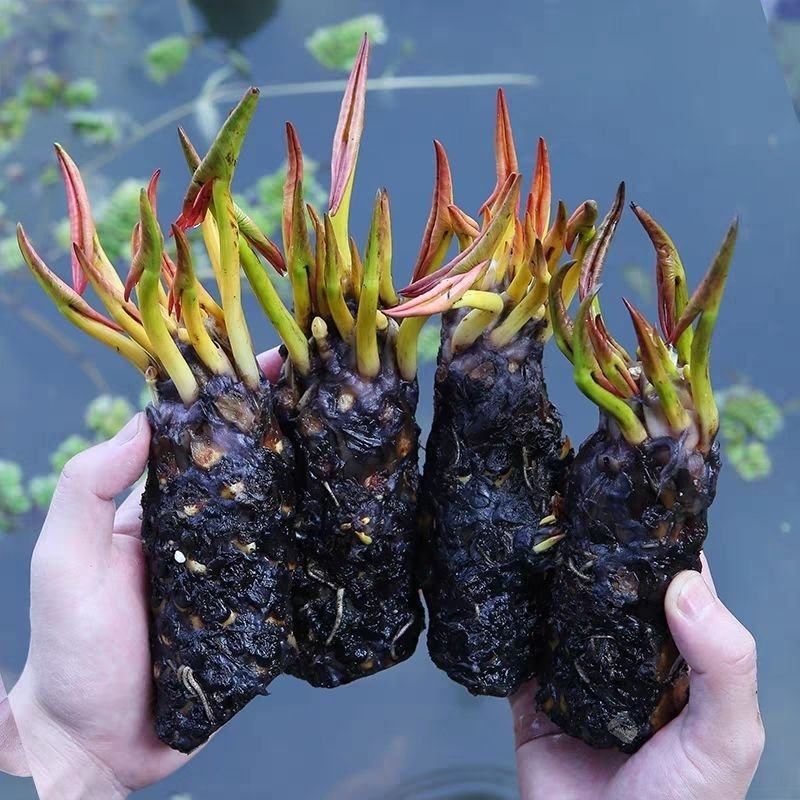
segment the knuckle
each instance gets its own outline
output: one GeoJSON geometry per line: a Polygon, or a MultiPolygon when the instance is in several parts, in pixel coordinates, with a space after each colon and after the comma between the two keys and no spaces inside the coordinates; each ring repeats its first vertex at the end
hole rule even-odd
{"type": "Polygon", "coordinates": [[[67,461],[60,474],[57,485],[56,492],[61,493],[70,492],[75,486],[79,486],[84,480],[86,469],[86,454],[83,452],[73,456],[67,461]]]}
{"type": "Polygon", "coordinates": [[[733,765],[743,772],[750,773],[754,772],[759,762],[765,746],[765,731],[759,715],[757,711],[752,720],[743,724],[732,735],[721,740],[720,745],[720,761],[726,766],[733,765]]]}
{"type": "Polygon", "coordinates": [[[757,648],[755,640],[750,632],[743,628],[742,629],[735,646],[731,650],[726,659],[726,666],[731,673],[735,675],[744,676],[755,675],[757,668],[757,648]]]}

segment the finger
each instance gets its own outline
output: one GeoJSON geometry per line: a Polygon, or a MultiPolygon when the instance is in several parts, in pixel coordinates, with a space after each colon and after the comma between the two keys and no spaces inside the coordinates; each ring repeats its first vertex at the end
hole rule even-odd
{"type": "Polygon", "coordinates": [[[763,748],[764,735],[757,703],[756,649],[753,637],[712,592],[706,582],[697,572],[688,571],[678,574],[669,587],[664,602],[669,627],[678,647],[691,669],[690,699],[682,729],[686,746],[706,756],[710,763],[708,767],[737,763],[745,769],[750,765],[754,771],[763,748]]]}
{"type": "Polygon", "coordinates": [[[129,536],[137,539],[141,537],[142,509],[141,500],[145,487],[145,482],[140,480],[134,487],[128,496],[121,504],[117,510],[114,518],[113,531],[115,535],[129,536]]]}
{"type": "Polygon", "coordinates": [[[548,719],[546,714],[538,710],[535,700],[538,684],[535,679],[525,684],[513,695],[509,698],[513,720],[515,743],[515,748],[519,749],[528,743],[544,736],[560,733],[560,728],[548,719]]]}
{"type": "Polygon", "coordinates": [[[704,552],[701,552],[700,558],[701,564],[701,574],[714,595],[716,597],[718,596],[713,577],[710,570],[710,567],[704,552]]]}
{"type": "Polygon", "coordinates": [[[258,355],[257,360],[262,371],[266,378],[271,384],[278,380],[284,360],[284,356],[280,352],[280,347],[275,347],[258,355]]]}
{"type": "Polygon", "coordinates": [[[47,547],[51,541],[57,541],[67,552],[97,547],[102,543],[110,543],[115,511],[114,498],[134,483],[142,473],[147,462],[150,434],[144,415],[139,413],[111,439],[86,450],[70,459],[60,475],[40,538],[40,544],[47,547]]]}

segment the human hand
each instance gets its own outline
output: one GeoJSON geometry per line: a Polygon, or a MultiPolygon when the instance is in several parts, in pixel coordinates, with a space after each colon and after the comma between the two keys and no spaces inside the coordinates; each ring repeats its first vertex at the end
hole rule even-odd
{"type": "Polygon", "coordinates": [[[0,678],[0,771],[12,775],[22,777],[30,777],[30,772],[24,750],[22,746],[18,730],[10,707],[10,703],[1,676],[0,678]]]}
{"type": "Polygon", "coordinates": [[[561,800],[628,800],[633,797],[660,800],[744,800],[764,747],[764,731],[758,707],[756,679],[756,651],[753,637],[719,600],[705,560],[702,574],[688,570],[679,574],[670,584],[664,601],[668,624],[678,647],[691,669],[690,701],[678,717],[654,735],[638,752],[630,756],[611,750],[597,750],[563,733],[535,708],[535,681],[510,698],[515,731],[518,778],[522,800],[557,797],[561,800]]]}
{"type": "MultiPolygon", "coordinates": [[[[147,465],[150,430],[143,413],[135,416],[114,438],[76,455],[64,468],[31,561],[31,639],[26,666],[10,697],[19,730],[41,798],[94,800],[121,798],[174,772],[191,758],[162,744],[155,735],[152,714],[152,670],[150,657],[147,570],[140,538],[141,518],[140,491],[134,491],[116,511],[114,498],[138,480],[147,465]]],[[[269,381],[276,379],[282,360],[275,349],[258,359],[269,381]]]]}

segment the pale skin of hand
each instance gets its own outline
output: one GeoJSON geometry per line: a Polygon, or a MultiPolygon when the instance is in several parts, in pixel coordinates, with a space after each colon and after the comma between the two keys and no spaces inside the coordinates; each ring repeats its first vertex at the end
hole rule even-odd
{"type": "Polygon", "coordinates": [[[522,800],[629,800],[634,797],[649,800],[744,800],[764,747],[764,731],[758,707],[756,672],[756,647],[752,636],[719,600],[705,558],[702,573],[683,571],[671,582],[665,598],[666,617],[677,646],[691,668],[690,702],[678,717],[654,735],[637,753],[629,757],[613,750],[596,750],[562,732],[534,707],[535,681],[511,698],[516,746],[517,769],[522,800]]]}
{"type": "MultiPolygon", "coordinates": [[[[147,463],[150,432],[144,414],[137,414],[117,436],[76,456],[64,468],[31,561],[31,639],[26,666],[9,697],[38,791],[43,800],[115,800],[172,774],[191,758],[164,745],[155,737],[152,714],[152,673],[148,634],[148,594],[146,567],[140,540],[141,518],[140,491],[135,491],[116,509],[114,499],[138,480],[147,463]]],[[[275,349],[258,357],[267,379],[275,380],[282,360],[275,349]]]]}

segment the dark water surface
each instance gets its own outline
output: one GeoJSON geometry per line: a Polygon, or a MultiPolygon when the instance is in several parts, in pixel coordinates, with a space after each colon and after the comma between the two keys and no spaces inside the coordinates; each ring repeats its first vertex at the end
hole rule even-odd
{"type": "MultiPolygon", "coordinates": [[[[398,67],[398,74],[521,72],[538,77],[534,87],[509,87],[508,96],[522,168],[529,175],[539,134],[549,139],[555,193],[573,206],[589,195],[607,207],[619,179],[627,180],[630,196],[657,216],[678,243],[692,284],[705,269],[734,213],[742,214],[742,229],[711,362],[719,387],[745,375],[781,403],[800,395],[797,354],[800,133],[757,0],[674,0],[664,4],[634,0],[516,0],[512,2],[336,2],[308,1],[277,4],[274,17],[241,45],[260,84],[330,78],[303,50],[302,41],[314,27],[369,11],[384,15],[392,40],[412,39],[415,51],[398,67]]],[[[376,677],[333,691],[314,690],[287,677],[274,682],[272,696],[251,704],[184,770],[140,796],[155,799],[186,791],[195,800],[238,799],[514,797],[511,719],[505,701],[473,698],[430,665],[423,645],[413,659],[376,677]],[[417,782],[414,776],[442,769],[446,771],[417,782]]],[[[768,746],[752,791],[752,798],[800,798],[800,761],[797,757],[800,722],[800,566],[797,455],[800,449],[800,420],[791,419],[774,452],[774,475],[762,483],[746,484],[729,469],[721,478],[707,551],[720,594],[759,640],[760,694],[768,746]]],[[[375,188],[386,184],[392,196],[396,275],[406,277],[416,254],[430,199],[434,135],[444,141],[452,162],[458,204],[474,213],[494,183],[491,143],[494,97],[491,87],[370,94],[352,215],[356,232],[363,237],[375,188]]],[[[54,445],[79,425],[84,408],[97,391],[69,358],[4,306],[0,315],[0,361],[4,366],[0,422],[0,453],[41,472],[54,445]]],[[[321,162],[324,175],[339,99],[335,94],[263,101],[238,171],[239,181],[272,170],[284,158],[282,121],[294,120],[307,153],[321,162]]],[[[88,52],[78,35],[61,43],[63,64],[94,76],[138,120],[195,96],[207,74],[189,70],[159,89],[128,63],[88,52]]],[[[27,638],[27,568],[39,519],[0,541],[0,663],[12,674],[23,666],[27,638]]],[[[111,182],[164,167],[162,209],[175,208],[186,179],[171,126],[104,166],[101,176],[111,182]]],[[[605,308],[613,329],[630,344],[629,321],[617,297],[632,290],[622,277],[625,265],[653,266],[650,246],[630,214],[625,214],[604,279],[605,308]]],[[[551,392],[574,442],[581,441],[596,424],[593,408],[574,387],[563,359],[553,346],[546,356],[551,392]]],[[[116,357],[67,330],[116,391],[137,395],[137,377],[116,357]]],[[[141,2],[132,36],[158,38],[180,28],[172,3],[141,2]]],[[[21,188],[6,212],[13,218],[62,213],[58,191],[42,200],[21,188]]],[[[66,331],[31,281],[16,294],[66,331]]],[[[45,155],[54,131],[38,124],[24,145],[45,155]]],[[[256,308],[250,314],[254,336],[265,346],[275,340],[256,308]]],[[[420,424],[429,425],[431,368],[424,368],[420,424]]],[[[1,779],[0,797],[31,797],[23,782],[1,779]]],[[[389,45],[375,50],[374,75],[387,66],[389,45]]]]}

